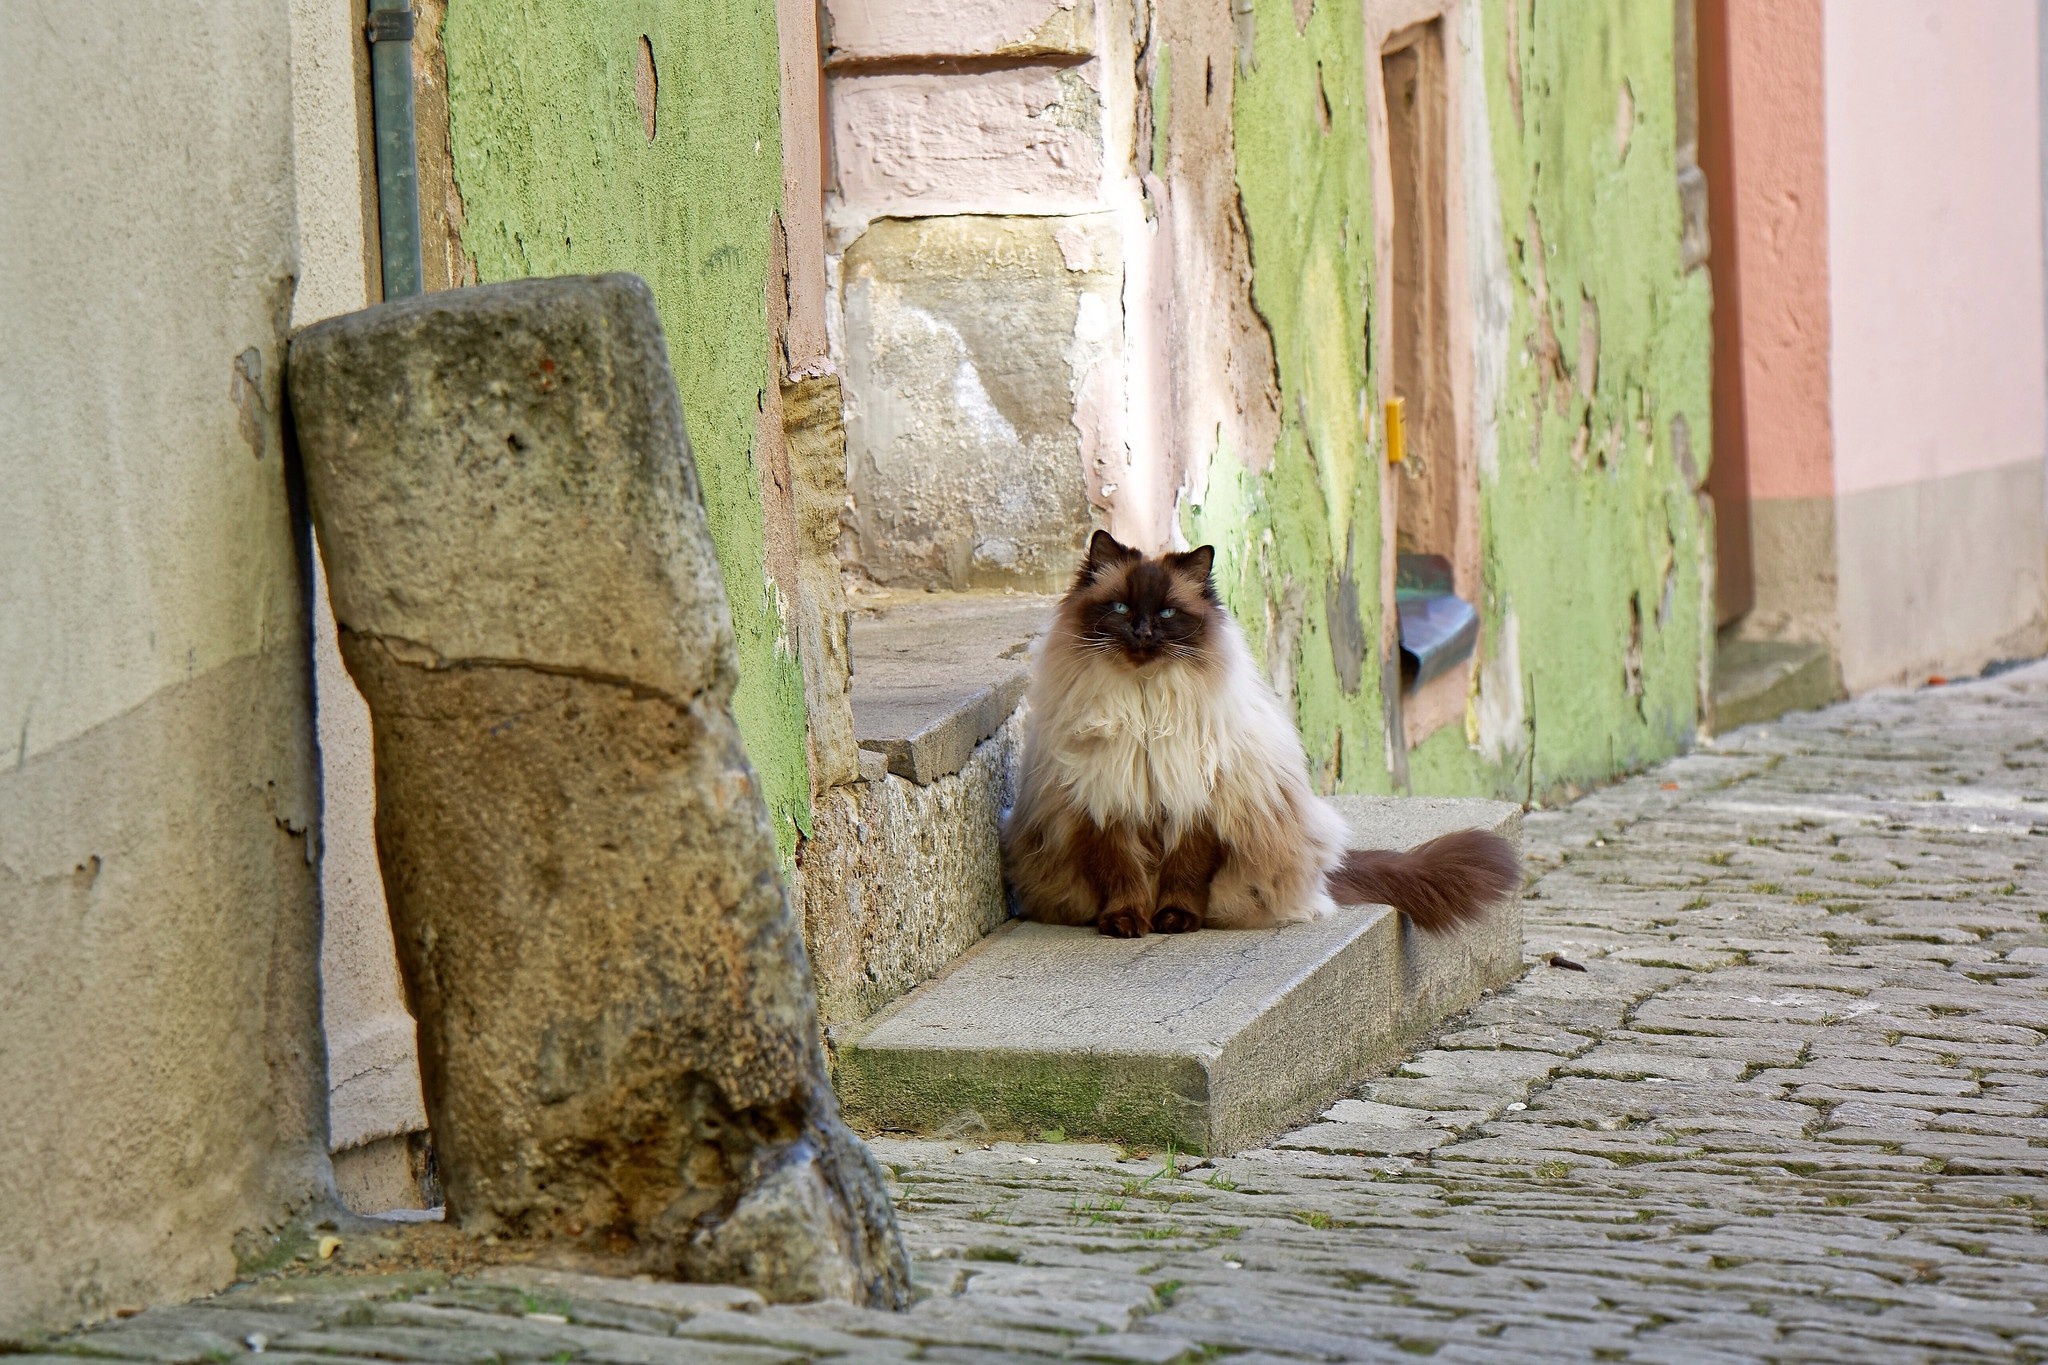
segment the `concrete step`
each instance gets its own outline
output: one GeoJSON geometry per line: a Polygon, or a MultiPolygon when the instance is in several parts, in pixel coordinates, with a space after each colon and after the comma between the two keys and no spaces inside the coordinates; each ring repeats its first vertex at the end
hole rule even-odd
{"type": "MultiPolygon", "coordinates": [[[[1519,897],[1477,925],[1443,939],[1419,935],[1388,907],[1348,907],[1316,923],[1262,931],[1219,931],[1118,941],[1085,929],[1014,921],[840,1041],[835,1079],[850,1120],[869,1130],[940,1132],[980,1124],[996,1135],[1046,1132],[1210,1153],[1243,1150],[1326,1107],[1335,1096],[1400,1055],[1407,1042],[1522,969],[1519,897]]],[[[1404,848],[1461,827],[1493,829],[1520,846],[1520,810],[1506,803],[1459,799],[1338,797],[1357,847],[1404,848]]]]}
{"type": "Polygon", "coordinates": [[[1826,645],[1814,643],[1725,639],[1716,648],[1713,686],[1714,731],[1721,734],[1741,726],[1773,719],[1792,711],[1818,709],[1841,697],[1834,660],[1826,645]]]}

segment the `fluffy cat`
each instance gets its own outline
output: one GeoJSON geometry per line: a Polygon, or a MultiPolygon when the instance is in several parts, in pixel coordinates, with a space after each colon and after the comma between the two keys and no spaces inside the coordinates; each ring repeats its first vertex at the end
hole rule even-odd
{"type": "Polygon", "coordinates": [[[1346,823],[1310,787],[1303,746],[1290,717],[1251,659],[1240,629],[1218,598],[1212,581],[1213,547],[1149,558],[1100,530],[1035,659],[1018,799],[1003,828],[1004,868],[1028,918],[1095,927],[1119,938],[1203,928],[1254,928],[1314,919],[1342,904],[1392,904],[1423,930],[1442,933],[1478,916],[1519,884],[1520,862],[1506,840],[1477,830],[1450,834],[1408,852],[1346,851],[1346,823]]]}

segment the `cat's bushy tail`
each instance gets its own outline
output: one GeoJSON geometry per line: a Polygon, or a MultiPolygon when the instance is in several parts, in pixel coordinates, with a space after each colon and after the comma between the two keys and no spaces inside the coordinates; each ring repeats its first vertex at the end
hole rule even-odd
{"type": "Polygon", "coordinates": [[[1489,907],[1507,897],[1520,884],[1522,869],[1519,857],[1509,841],[1483,830],[1462,830],[1436,838],[1405,852],[1351,849],[1325,879],[1331,898],[1346,905],[1383,904],[1392,905],[1426,933],[1445,933],[1481,917],[1489,907]]]}

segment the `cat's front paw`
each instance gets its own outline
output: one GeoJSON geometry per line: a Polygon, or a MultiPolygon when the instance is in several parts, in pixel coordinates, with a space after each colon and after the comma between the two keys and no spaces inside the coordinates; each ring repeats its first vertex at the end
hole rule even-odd
{"type": "Polygon", "coordinates": [[[1096,925],[1098,932],[1106,936],[1122,938],[1143,937],[1151,927],[1151,916],[1146,908],[1137,904],[1123,904],[1106,908],[1097,916],[1096,925]]]}
{"type": "Polygon", "coordinates": [[[1164,934],[1173,934],[1193,932],[1202,928],[1202,920],[1195,912],[1176,905],[1168,905],[1160,908],[1154,917],[1152,924],[1153,931],[1164,934]]]}

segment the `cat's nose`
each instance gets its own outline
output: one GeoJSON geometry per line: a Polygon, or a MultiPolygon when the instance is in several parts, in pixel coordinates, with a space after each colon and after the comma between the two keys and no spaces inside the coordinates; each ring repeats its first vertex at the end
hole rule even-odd
{"type": "Polygon", "coordinates": [[[1153,623],[1148,619],[1139,621],[1135,629],[1136,637],[1143,641],[1148,641],[1153,638],[1155,631],[1153,623]]]}

